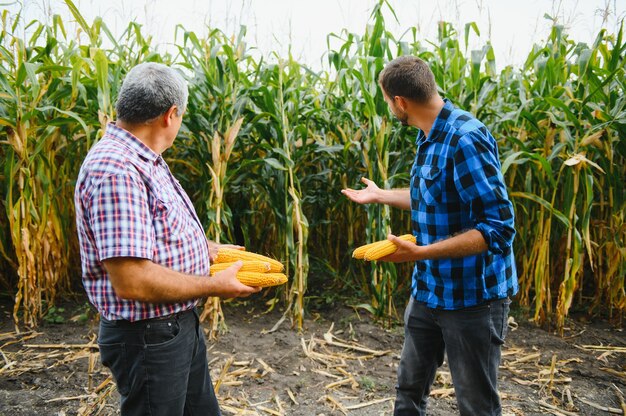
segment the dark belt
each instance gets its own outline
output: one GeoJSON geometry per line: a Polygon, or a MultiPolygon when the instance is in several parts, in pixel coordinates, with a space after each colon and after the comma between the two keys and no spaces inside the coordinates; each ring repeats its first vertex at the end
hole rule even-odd
{"type": "Polygon", "coordinates": [[[145,321],[156,320],[163,320],[178,319],[189,313],[193,312],[194,307],[183,311],[168,315],[161,316],[148,319],[148,320],[145,321]]]}
{"type": "Polygon", "coordinates": [[[128,327],[143,326],[153,322],[175,321],[181,319],[187,315],[191,314],[195,311],[195,307],[179,312],[172,314],[141,320],[131,321],[123,319],[117,320],[108,320],[102,317],[101,316],[101,320],[118,327],[128,327]]]}

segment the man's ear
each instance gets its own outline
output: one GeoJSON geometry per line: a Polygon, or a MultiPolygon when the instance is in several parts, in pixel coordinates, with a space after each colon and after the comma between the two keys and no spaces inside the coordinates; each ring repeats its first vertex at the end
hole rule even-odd
{"type": "Polygon", "coordinates": [[[163,116],[163,120],[165,127],[169,127],[173,122],[175,117],[177,117],[177,114],[178,108],[176,105],[172,105],[165,113],[163,116]]]}
{"type": "Polygon", "coordinates": [[[408,105],[406,98],[405,98],[401,96],[394,96],[394,103],[396,107],[397,108],[404,112],[406,112],[408,105]]]}

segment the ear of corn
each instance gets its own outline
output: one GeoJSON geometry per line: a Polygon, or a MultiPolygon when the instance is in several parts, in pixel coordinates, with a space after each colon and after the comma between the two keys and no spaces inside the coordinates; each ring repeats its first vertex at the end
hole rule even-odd
{"type": "MultiPolygon", "coordinates": [[[[261,273],[272,272],[271,268],[270,263],[262,261],[243,261],[243,265],[239,271],[242,272],[257,272],[261,273]]],[[[210,272],[211,275],[224,270],[230,267],[236,263],[234,262],[225,262],[223,263],[216,263],[211,265],[210,272]]]]}
{"type": "MultiPolygon", "coordinates": [[[[353,252],[353,257],[358,258],[362,258],[367,261],[377,260],[388,255],[392,254],[397,250],[397,246],[392,241],[387,240],[380,241],[365,245],[358,248],[353,252]]],[[[415,244],[416,240],[414,236],[410,234],[406,234],[399,237],[402,240],[411,242],[415,244]]]]}
{"type": "Polygon", "coordinates": [[[248,286],[257,287],[268,287],[281,285],[286,283],[288,279],[286,275],[282,273],[270,273],[248,272],[238,272],[236,278],[242,283],[248,286]]]}
{"type": "Polygon", "coordinates": [[[382,241],[379,241],[372,243],[361,246],[357,248],[353,251],[353,253],[352,257],[358,259],[363,259],[366,252],[372,248],[373,248],[379,245],[382,241]]]}
{"type": "Polygon", "coordinates": [[[280,272],[284,269],[284,266],[278,261],[274,259],[258,254],[240,250],[223,248],[219,248],[215,264],[224,263],[231,263],[240,260],[245,262],[248,261],[257,261],[269,263],[271,271],[280,272]]]}
{"type": "Polygon", "coordinates": [[[283,272],[284,268],[284,266],[280,263],[269,263],[270,267],[269,272],[272,273],[279,273],[283,272]]]}

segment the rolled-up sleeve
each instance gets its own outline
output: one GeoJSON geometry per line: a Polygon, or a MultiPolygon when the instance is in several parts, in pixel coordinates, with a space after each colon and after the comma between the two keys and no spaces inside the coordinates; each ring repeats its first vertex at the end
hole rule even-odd
{"type": "Polygon", "coordinates": [[[132,257],[153,259],[154,231],[145,185],[140,181],[136,180],[129,174],[110,175],[102,180],[95,189],[86,205],[86,207],[95,244],[100,261],[110,258],[119,257],[132,257]]]}
{"type": "Polygon", "coordinates": [[[501,254],[510,249],[515,235],[513,206],[508,197],[504,180],[500,167],[496,142],[488,133],[483,134],[479,131],[464,134],[460,139],[454,155],[454,179],[455,185],[462,201],[470,207],[470,218],[475,224],[475,229],[481,232],[488,246],[488,250],[495,254],[501,254]]]}

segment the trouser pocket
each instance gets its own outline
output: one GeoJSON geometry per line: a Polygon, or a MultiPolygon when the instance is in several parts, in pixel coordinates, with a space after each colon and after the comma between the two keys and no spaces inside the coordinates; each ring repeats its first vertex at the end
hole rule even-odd
{"type": "Polygon", "coordinates": [[[176,320],[168,320],[166,321],[155,321],[148,324],[146,326],[144,334],[144,341],[146,346],[155,346],[164,345],[176,339],[180,331],[180,323],[176,320]]]}
{"type": "Polygon", "coordinates": [[[99,344],[99,348],[102,365],[110,369],[117,386],[118,390],[121,395],[127,395],[130,389],[129,377],[127,365],[126,346],[124,343],[116,343],[112,344],[99,344]]]}
{"type": "Polygon", "coordinates": [[[507,298],[492,302],[490,308],[491,328],[492,338],[495,343],[499,345],[504,344],[508,329],[508,317],[511,300],[507,298]]]}

